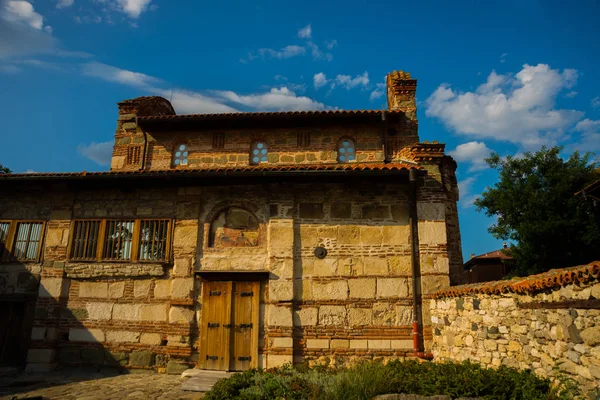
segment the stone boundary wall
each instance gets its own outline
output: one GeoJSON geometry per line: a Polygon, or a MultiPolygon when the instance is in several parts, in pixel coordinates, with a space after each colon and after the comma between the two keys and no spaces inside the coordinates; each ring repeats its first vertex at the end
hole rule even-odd
{"type": "Polygon", "coordinates": [[[436,360],[475,361],[487,367],[498,367],[502,365],[523,369],[530,369],[540,376],[555,377],[561,375],[575,379],[587,390],[600,390],[600,261],[588,265],[559,270],[520,279],[459,286],[435,293],[431,305],[431,317],[433,332],[433,353],[436,360]]]}

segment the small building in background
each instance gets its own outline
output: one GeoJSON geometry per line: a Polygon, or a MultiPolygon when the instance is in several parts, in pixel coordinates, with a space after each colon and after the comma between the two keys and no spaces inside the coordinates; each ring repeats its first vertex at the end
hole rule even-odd
{"type": "Polygon", "coordinates": [[[473,253],[470,259],[464,265],[464,279],[466,283],[474,283],[500,280],[510,272],[512,268],[514,260],[510,254],[510,249],[505,242],[503,248],[498,250],[475,256],[473,253]]]}

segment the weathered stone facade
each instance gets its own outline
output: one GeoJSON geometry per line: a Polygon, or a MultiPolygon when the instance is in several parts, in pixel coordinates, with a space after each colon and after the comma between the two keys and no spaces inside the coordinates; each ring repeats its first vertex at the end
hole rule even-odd
{"type": "MultiPolygon", "coordinates": [[[[230,277],[263,272],[259,300],[257,367],[274,367],[288,362],[319,361],[341,362],[357,357],[393,357],[414,355],[412,325],[422,317],[413,314],[414,294],[424,321],[429,320],[427,303],[432,292],[448,287],[462,266],[456,202],[458,198],[454,162],[444,154],[443,144],[418,142],[413,82],[392,96],[405,96],[388,112],[328,112],[176,116],[166,99],[142,98],[121,102],[111,172],[93,174],[13,175],[0,178],[3,206],[0,210],[0,221],[43,220],[44,233],[40,258],[23,263],[0,264],[0,270],[25,267],[41,279],[27,364],[29,369],[49,369],[58,364],[106,364],[173,372],[197,364],[202,335],[203,291],[206,274],[221,272],[230,277]],[[85,229],[101,236],[114,220],[138,230],[147,220],[159,220],[165,223],[164,260],[143,261],[143,238],[133,239],[131,261],[107,259],[107,244],[75,254],[75,246],[88,246],[85,229]],[[250,146],[258,140],[268,146],[268,162],[249,167],[250,146]],[[355,146],[353,162],[340,163],[339,138],[349,138],[355,146]],[[411,198],[408,170],[416,170],[416,199],[411,198]],[[186,162],[174,166],[174,154],[184,142],[186,162]],[[411,204],[415,205],[415,233],[411,233],[411,204]],[[234,229],[228,225],[227,217],[242,227],[234,229]],[[412,260],[420,261],[414,277],[412,260]]],[[[427,351],[431,340],[431,328],[426,322],[421,335],[427,351]]]]}
{"type": "Polygon", "coordinates": [[[600,389],[600,262],[591,265],[556,271],[519,280],[460,286],[434,294],[436,299],[431,302],[431,316],[433,332],[433,351],[435,358],[460,361],[471,360],[489,367],[508,366],[523,369],[530,369],[540,376],[556,377],[561,374],[576,379],[586,390],[600,389]]]}

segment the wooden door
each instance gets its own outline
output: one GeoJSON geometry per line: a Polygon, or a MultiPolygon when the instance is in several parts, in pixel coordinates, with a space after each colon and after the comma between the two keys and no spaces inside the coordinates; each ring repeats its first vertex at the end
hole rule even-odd
{"type": "Polygon", "coordinates": [[[201,336],[200,366],[206,369],[229,371],[231,324],[231,310],[232,282],[208,282],[203,282],[202,299],[202,313],[201,336]]]}
{"type": "Polygon", "coordinates": [[[234,282],[233,289],[232,315],[233,319],[232,324],[231,359],[230,368],[233,371],[241,371],[258,366],[258,319],[260,282],[234,282]]]}

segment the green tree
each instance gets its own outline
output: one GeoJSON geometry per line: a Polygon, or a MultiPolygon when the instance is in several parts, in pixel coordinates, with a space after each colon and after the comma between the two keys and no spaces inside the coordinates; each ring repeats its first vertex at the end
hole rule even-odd
{"type": "Polygon", "coordinates": [[[1,163],[0,166],[0,173],[3,173],[8,174],[13,172],[7,167],[4,167],[1,163]]]}
{"type": "Polygon", "coordinates": [[[582,156],[576,151],[566,160],[559,157],[563,147],[543,148],[536,153],[526,152],[523,157],[501,157],[495,152],[485,161],[499,173],[499,181],[493,187],[487,188],[475,202],[478,211],[484,210],[486,215],[497,218],[497,222],[490,227],[489,231],[495,238],[512,241],[516,244],[510,248],[511,255],[515,258],[516,267],[515,274],[526,275],[544,272],[552,269],[573,266],[600,259],[600,206],[591,199],[575,194],[588,184],[600,178],[597,162],[590,162],[592,154],[588,153],[582,156]]]}

